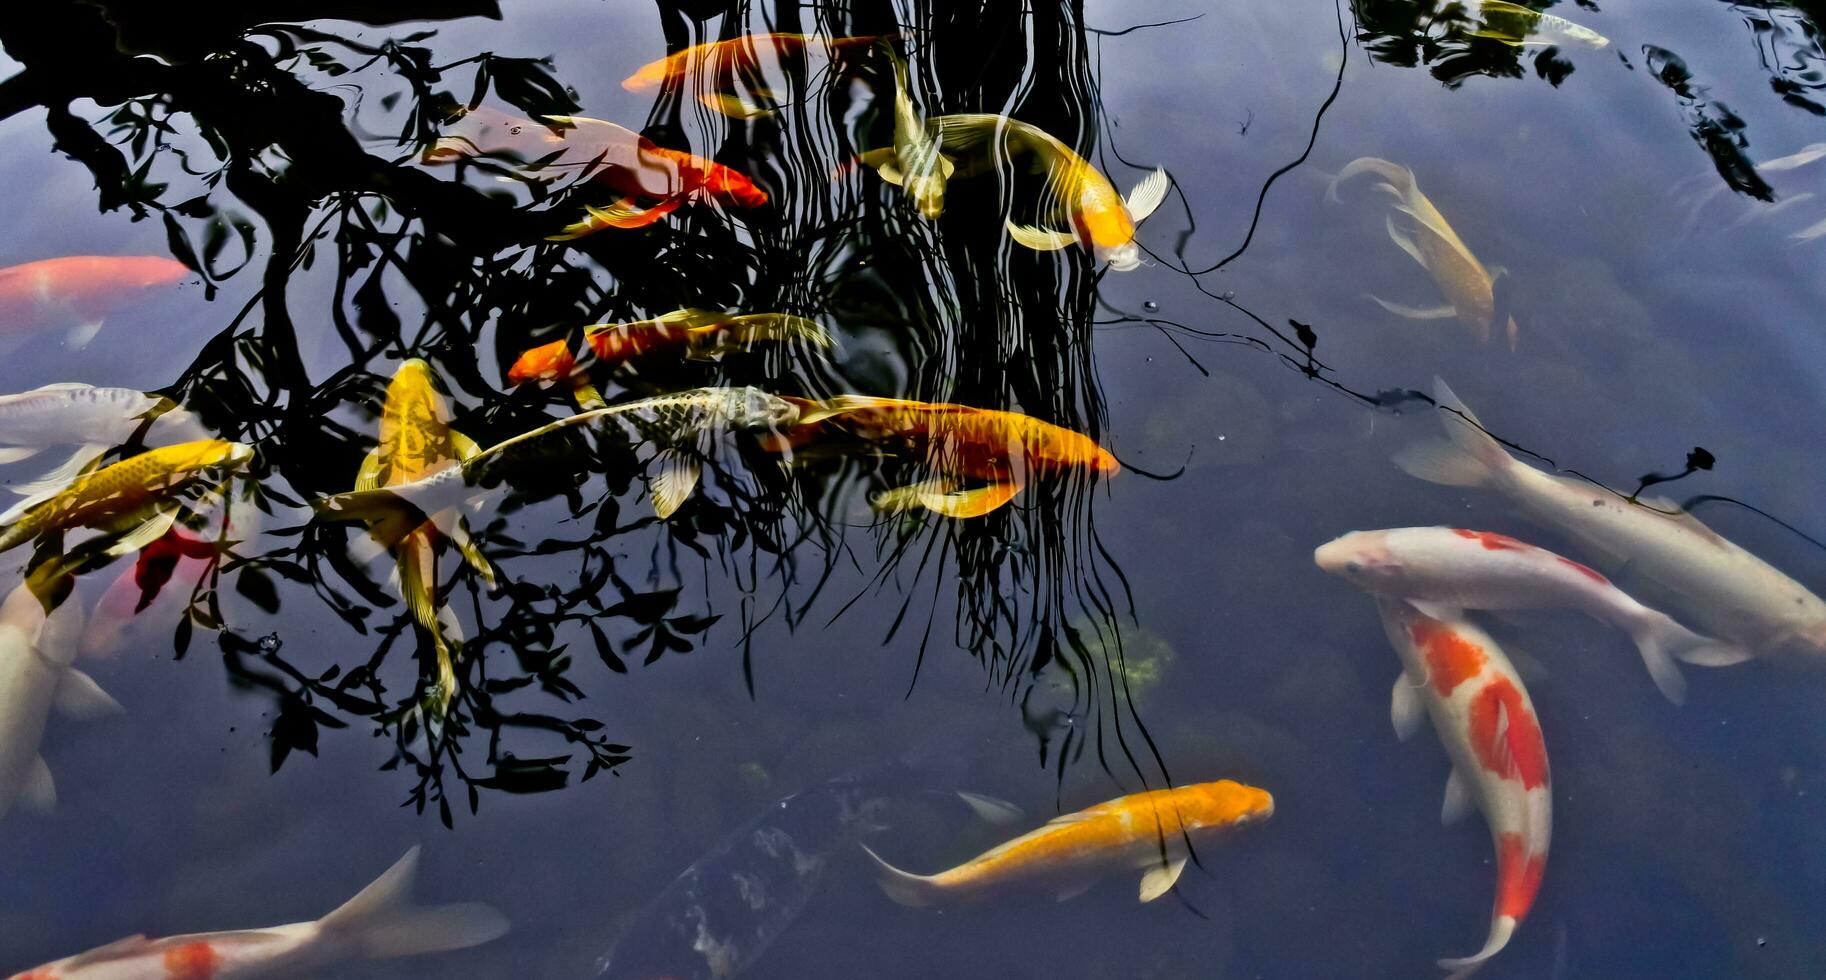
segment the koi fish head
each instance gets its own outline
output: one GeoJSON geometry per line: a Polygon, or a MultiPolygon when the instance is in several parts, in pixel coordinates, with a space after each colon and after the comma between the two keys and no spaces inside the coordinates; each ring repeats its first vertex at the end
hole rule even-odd
{"type": "Polygon", "coordinates": [[[533,381],[556,381],[570,378],[575,367],[575,359],[572,354],[567,340],[562,339],[525,351],[510,367],[506,375],[509,384],[516,386],[533,381]]]}
{"type": "Polygon", "coordinates": [[[739,425],[777,432],[783,431],[798,421],[802,410],[798,406],[782,398],[756,388],[744,388],[731,408],[733,420],[739,425]]]}
{"type": "Polygon", "coordinates": [[[1096,451],[1091,460],[1091,466],[1097,472],[1105,476],[1113,476],[1119,472],[1121,468],[1120,464],[1114,455],[1101,447],[1097,447],[1096,451]]]}
{"type": "Polygon", "coordinates": [[[770,199],[768,193],[757,185],[747,176],[729,167],[709,162],[702,175],[704,189],[717,200],[731,202],[743,208],[757,208],[766,205],[770,199]]]}
{"type": "Polygon", "coordinates": [[[936,220],[941,217],[945,207],[946,178],[938,173],[916,176],[909,175],[905,178],[904,189],[908,197],[912,200],[922,217],[928,220],[936,220]]]}
{"type": "Polygon", "coordinates": [[[1324,571],[1345,578],[1361,588],[1371,591],[1383,591],[1379,586],[1401,573],[1401,565],[1395,560],[1388,543],[1386,531],[1358,531],[1344,535],[1317,548],[1314,553],[1315,563],[1324,571]]]}
{"type": "Polygon", "coordinates": [[[402,362],[388,385],[387,401],[391,403],[407,400],[420,400],[435,397],[434,374],[429,364],[421,358],[412,358],[402,362]]]}
{"type": "Polygon", "coordinates": [[[1142,264],[1140,246],[1131,240],[1104,250],[1103,257],[1112,270],[1121,272],[1134,270],[1142,264]]]}
{"type": "Polygon", "coordinates": [[[1220,780],[1188,787],[1195,801],[1187,822],[1196,827],[1212,827],[1235,826],[1258,822],[1271,817],[1274,811],[1273,796],[1265,790],[1228,780],[1220,780]]]}

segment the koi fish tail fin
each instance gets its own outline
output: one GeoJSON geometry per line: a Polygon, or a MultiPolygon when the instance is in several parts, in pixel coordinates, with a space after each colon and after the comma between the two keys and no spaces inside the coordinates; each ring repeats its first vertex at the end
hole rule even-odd
{"type": "Polygon", "coordinates": [[[1498,915],[1492,921],[1489,936],[1483,949],[1469,957],[1440,959],[1437,964],[1443,969],[1453,971],[1444,980],[1462,980],[1474,973],[1506,946],[1518,923],[1514,916],[1498,915]]]}
{"type": "Polygon", "coordinates": [[[1723,667],[1732,666],[1753,659],[1753,654],[1742,646],[1693,632],[1663,613],[1654,613],[1632,632],[1632,637],[1642,650],[1645,661],[1649,659],[1651,648],[1662,658],[1702,667],[1723,667]]]}
{"type": "Polygon", "coordinates": [[[366,522],[373,541],[385,549],[392,548],[430,520],[429,516],[408,500],[388,489],[353,491],[313,500],[313,507],[317,515],[329,520],[366,522]]]}
{"type": "Polygon", "coordinates": [[[65,461],[35,480],[13,485],[10,490],[26,499],[20,503],[28,508],[59,493],[86,472],[108,446],[90,443],[82,445],[65,461]]]}
{"type": "Polygon", "coordinates": [[[862,849],[876,865],[879,873],[878,884],[889,898],[900,905],[913,908],[922,908],[935,904],[939,901],[942,891],[932,877],[912,874],[895,867],[884,860],[865,844],[860,844],[862,849]]]}
{"type": "Polygon", "coordinates": [[[1667,700],[1676,705],[1685,704],[1686,682],[1675,661],[1676,651],[1698,651],[1722,645],[1692,633],[1664,614],[1651,611],[1652,615],[1643,618],[1642,622],[1631,630],[1631,638],[1636,644],[1643,662],[1656,686],[1667,700]]]}
{"type": "Polygon", "coordinates": [[[1330,179],[1326,194],[1327,200],[1335,203],[1341,201],[1336,189],[1344,182],[1361,173],[1373,173],[1382,177],[1398,191],[1414,183],[1412,171],[1383,159],[1372,157],[1361,157],[1351,161],[1340,171],[1330,179]]]}
{"type": "Polygon", "coordinates": [[[1503,447],[1484,429],[1470,409],[1464,405],[1443,381],[1435,379],[1435,401],[1440,412],[1446,415],[1447,440],[1432,440],[1415,444],[1395,454],[1393,460],[1399,468],[1416,478],[1443,485],[1476,487],[1489,485],[1504,474],[1514,461],[1503,447]]]}
{"type": "Polygon", "coordinates": [[[640,208],[633,197],[624,198],[606,207],[586,206],[586,217],[566,226],[557,233],[546,237],[548,241],[566,241],[581,238],[607,228],[634,229],[648,226],[666,217],[684,203],[685,195],[675,195],[647,208],[640,208]]]}
{"type": "Polygon", "coordinates": [[[350,900],[320,920],[319,927],[355,955],[378,959],[470,948],[505,935],[510,924],[498,911],[486,905],[468,903],[425,908],[411,904],[410,893],[419,858],[419,848],[414,847],[387,871],[350,900]]]}

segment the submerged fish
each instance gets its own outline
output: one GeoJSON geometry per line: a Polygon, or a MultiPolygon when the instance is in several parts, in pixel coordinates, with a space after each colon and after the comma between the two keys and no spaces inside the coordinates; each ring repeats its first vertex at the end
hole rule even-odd
{"type": "Polygon", "coordinates": [[[1547,754],[1537,716],[1524,685],[1502,650],[1483,631],[1463,620],[1439,621],[1398,600],[1378,597],[1385,630],[1405,667],[1395,681],[1391,716],[1399,738],[1407,739],[1428,716],[1453,765],[1440,818],[1447,825],[1461,818],[1475,805],[1485,816],[1496,851],[1496,889],[1489,934],[1484,947],[1472,956],[1438,961],[1457,978],[1467,976],[1504,947],[1533,904],[1543,878],[1551,835],[1551,789],[1547,754]]]}
{"type": "Polygon", "coordinates": [[[544,440],[559,433],[617,421],[633,427],[643,439],[664,447],[655,458],[656,473],[649,479],[649,491],[655,511],[663,519],[678,509],[696,487],[702,470],[699,461],[682,446],[729,429],[765,428],[778,430],[798,418],[798,406],[755,388],[703,388],[612,405],[549,423],[482,451],[455,466],[447,466],[415,481],[321,498],[314,502],[317,513],[330,519],[368,521],[373,539],[389,548],[428,520],[436,521],[466,503],[482,500],[501,491],[503,473],[517,464],[519,453],[536,450],[544,440]]]}
{"type": "Polygon", "coordinates": [[[191,269],[172,259],[158,256],[66,256],[0,268],[0,329],[15,333],[67,328],[70,345],[80,349],[93,339],[107,315],[140,299],[147,288],[175,283],[192,275],[191,269]]]}
{"type": "Polygon", "coordinates": [[[153,449],[81,476],[47,499],[22,502],[0,516],[0,553],[47,533],[83,526],[96,527],[125,535],[110,550],[117,554],[136,549],[164,534],[175,520],[179,506],[168,499],[174,490],[210,471],[237,469],[251,459],[254,450],[246,445],[207,438],[153,449]]]}
{"type": "Polygon", "coordinates": [[[1436,381],[1435,395],[1450,441],[1423,442],[1398,453],[1394,462],[1411,475],[1433,483],[1489,489],[1510,500],[1532,518],[1566,532],[1600,554],[1622,563],[1679,598],[1680,611],[1707,631],[1743,649],[1704,647],[1674,653],[1690,663],[1716,667],[1738,662],[1748,656],[1792,651],[1826,664],[1826,601],[1783,573],[1723,537],[1669,501],[1646,499],[1636,503],[1584,481],[1544,473],[1513,458],[1483,427],[1442,381],[1436,381]]]}
{"type": "Polygon", "coordinates": [[[173,936],[156,940],[137,935],[15,975],[11,980],[235,980],[239,978],[320,975],[328,968],[353,961],[383,959],[470,948],[496,939],[508,931],[508,920],[488,905],[466,903],[423,908],[411,904],[410,892],[418,865],[419,850],[416,846],[371,884],[323,919],[264,928],[173,936]]]}
{"type": "Polygon", "coordinates": [[[895,86],[892,141],[889,146],[864,152],[860,157],[861,164],[875,168],[884,181],[901,187],[923,217],[934,221],[943,213],[947,180],[956,172],[956,163],[942,152],[937,127],[922,117],[910,99],[907,64],[889,43],[883,42],[882,46],[893,63],[895,86]]]}
{"type": "Polygon", "coordinates": [[[916,484],[885,491],[873,501],[876,509],[893,513],[919,506],[947,517],[968,518],[986,515],[1011,501],[1033,477],[1084,471],[1111,476],[1121,469],[1114,456],[1086,436],[1019,413],[881,397],[842,395],[823,402],[806,402],[797,429],[768,445],[777,450],[817,437],[824,429],[835,429],[867,440],[904,442],[922,456],[935,477],[916,484]],[[962,479],[986,481],[987,485],[969,490],[960,488],[962,479]]]}
{"type": "Polygon", "coordinates": [[[16,799],[43,811],[55,804],[55,790],[50,772],[38,751],[52,705],[75,717],[86,718],[122,710],[90,677],[70,666],[76,654],[82,623],[81,605],[72,594],[55,603],[63,585],[54,562],[47,562],[10,592],[0,606],[0,817],[4,815],[16,799]]]}
{"type": "Polygon", "coordinates": [[[1546,13],[1504,0],[1478,0],[1475,9],[1482,22],[1478,29],[1470,32],[1472,36],[1494,39],[1512,46],[1543,45],[1576,45],[1600,50],[1608,45],[1609,39],[1593,30],[1556,15],[1546,13]]]}
{"type": "Polygon", "coordinates": [[[681,309],[652,319],[619,324],[599,324],[585,328],[585,339],[599,363],[613,367],[648,353],[666,350],[676,351],[688,358],[716,358],[733,351],[751,349],[756,343],[800,341],[823,348],[831,347],[831,335],[817,322],[804,317],[778,313],[734,314],[703,309],[681,309]]]}
{"type": "Polygon", "coordinates": [[[872,45],[885,36],[832,37],[789,33],[758,33],[694,45],[643,66],[621,82],[625,90],[639,92],[682,80],[693,73],[709,77],[700,83],[698,97],[703,104],[722,114],[744,120],[776,112],[778,107],[773,93],[764,87],[753,90],[758,102],[735,91],[737,80],[749,81],[763,72],[763,55],[776,62],[784,57],[820,53],[829,54],[872,45]]]}
{"type": "Polygon", "coordinates": [[[1400,599],[1435,620],[1456,620],[1465,608],[1488,610],[1573,608],[1624,631],[1632,638],[1657,686],[1670,701],[1682,703],[1686,686],[1673,659],[1715,660],[1742,657],[1738,650],[1688,630],[1664,614],[1631,598],[1594,570],[1552,552],[1494,532],[1438,527],[1418,527],[1352,532],[1316,549],[1315,563],[1375,595],[1400,599]]]}
{"type": "Polygon", "coordinates": [[[1138,892],[1141,902],[1151,901],[1174,887],[1189,857],[1191,843],[1217,832],[1267,819],[1274,811],[1273,797],[1266,791],[1226,780],[1133,794],[1066,815],[949,870],[930,875],[911,874],[890,865],[866,845],[861,845],[879,867],[881,888],[897,903],[913,907],[976,900],[1018,884],[1041,884],[1055,887],[1063,899],[1087,890],[1098,878],[1112,871],[1146,867],[1138,892]]]}
{"type": "Polygon", "coordinates": [[[110,656],[121,652],[127,645],[163,627],[172,626],[188,607],[192,591],[220,557],[223,545],[214,539],[197,536],[174,524],[165,534],[140,549],[132,566],[121,573],[95,603],[81,639],[80,654],[86,657],[110,656]]]}
{"type": "Polygon", "coordinates": [[[192,414],[164,398],[127,388],[99,387],[78,383],[55,383],[25,392],[0,396],[0,464],[21,461],[53,446],[74,445],[79,448],[63,463],[37,480],[12,486],[13,492],[40,499],[62,489],[107,448],[121,444],[144,430],[142,440],[151,445],[208,438],[208,433],[192,414]]]}
{"type": "MultiPolygon", "coordinates": [[[[1420,192],[1412,170],[1379,158],[1364,157],[1351,161],[1331,181],[1326,194],[1331,201],[1338,201],[1337,188],[1343,181],[1366,171],[1382,178],[1375,188],[1394,197],[1394,209],[1408,216],[1414,223],[1411,233],[1398,229],[1392,217],[1384,218],[1388,236],[1431,275],[1447,305],[1423,309],[1403,306],[1370,296],[1378,304],[1390,312],[1411,319],[1456,318],[1474,330],[1480,340],[1489,340],[1496,312],[1493,274],[1478,260],[1426,195],[1420,192]]],[[[1511,348],[1516,346],[1518,329],[1513,317],[1508,317],[1505,329],[1511,348]]]]}
{"type": "Polygon", "coordinates": [[[1165,171],[1158,168],[1140,181],[1126,197],[1119,194],[1109,179],[1057,138],[1034,126],[1004,116],[988,114],[962,114],[937,117],[930,122],[938,128],[942,147],[947,153],[976,155],[992,147],[1007,155],[1031,153],[1035,170],[1045,173],[1038,219],[1044,224],[1067,224],[1069,231],[1005,221],[1013,240],[1035,250],[1058,250],[1076,243],[1092,251],[1098,261],[1107,261],[1112,269],[1126,272],[1141,265],[1141,251],[1135,240],[1138,225],[1162,204],[1172,183],[1165,171]]]}
{"type": "Polygon", "coordinates": [[[568,386],[581,409],[587,411],[605,407],[607,403],[591,382],[587,371],[581,371],[567,339],[561,339],[523,352],[510,367],[507,373],[507,381],[514,387],[536,382],[541,385],[564,384],[568,386]]]}

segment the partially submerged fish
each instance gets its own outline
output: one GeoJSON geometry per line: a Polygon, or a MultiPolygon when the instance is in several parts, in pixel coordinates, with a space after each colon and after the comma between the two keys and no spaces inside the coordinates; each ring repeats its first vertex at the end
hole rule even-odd
{"type": "Polygon", "coordinates": [[[86,675],[70,666],[77,652],[83,617],[79,600],[65,590],[54,561],[40,566],[32,575],[12,589],[0,606],[0,817],[18,799],[39,810],[48,810],[56,801],[51,772],[38,752],[52,705],[77,718],[87,718],[120,711],[120,706],[86,675]]]}
{"type": "MultiPolygon", "coordinates": [[[[1379,158],[1363,157],[1351,161],[1331,181],[1326,194],[1331,201],[1338,201],[1337,188],[1343,182],[1360,173],[1373,173],[1383,179],[1375,188],[1394,198],[1393,209],[1410,217],[1414,228],[1404,233],[1390,216],[1384,219],[1388,237],[1430,274],[1447,304],[1430,308],[1414,308],[1388,302],[1372,295],[1372,299],[1389,312],[1411,319],[1456,318],[1474,330],[1480,340],[1489,340],[1497,311],[1493,275],[1474,255],[1426,195],[1419,190],[1412,170],[1379,158]]],[[[1508,317],[1505,329],[1511,349],[1516,346],[1518,329],[1513,317],[1508,317]]]]}
{"type": "MultiPolygon", "coordinates": [[[[112,656],[138,640],[162,628],[172,627],[183,614],[201,577],[220,559],[223,544],[212,538],[200,537],[175,524],[161,536],[140,549],[132,565],[116,578],[95,603],[82,634],[79,652],[84,657],[112,656]]],[[[164,638],[169,643],[169,629],[164,638]]]]}
{"type": "Polygon", "coordinates": [[[507,378],[509,384],[516,387],[532,383],[548,386],[554,384],[565,384],[571,391],[580,408],[586,411],[606,407],[606,402],[590,380],[588,373],[580,368],[567,339],[561,339],[523,352],[509,368],[507,378]]]}
{"type": "Polygon", "coordinates": [[[99,528],[124,535],[110,550],[118,554],[137,549],[164,534],[176,519],[180,504],[170,499],[174,491],[207,473],[237,469],[252,458],[253,450],[246,445],[209,438],[153,449],[78,477],[65,488],[42,500],[26,499],[0,516],[0,553],[47,533],[83,526],[99,528]]]}
{"type": "Polygon", "coordinates": [[[410,893],[420,857],[416,846],[374,882],[322,919],[264,928],[183,935],[154,940],[140,934],[15,975],[12,980],[230,980],[256,977],[323,976],[326,969],[353,961],[385,959],[469,948],[494,940],[509,931],[508,921],[490,906],[466,903],[424,908],[411,904],[410,893]]]}
{"type": "Polygon", "coordinates": [[[1590,29],[1559,16],[1539,11],[1505,0],[1476,0],[1475,9],[1481,20],[1480,28],[1470,32],[1472,36],[1493,39],[1512,46],[1545,45],[1575,45],[1600,50],[1609,44],[1608,38],[1590,29]]]}
{"type": "Polygon", "coordinates": [[[1273,799],[1267,791],[1225,780],[1133,794],[1066,815],[949,870],[930,875],[915,875],[890,865],[866,845],[861,846],[878,865],[882,890],[897,903],[914,907],[975,900],[1021,884],[1052,886],[1062,898],[1078,894],[1112,871],[1145,867],[1138,894],[1142,902],[1152,901],[1173,888],[1190,856],[1190,847],[1218,832],[1267,819],[1274,811],[1273,799]]]}
{"type": "Polygon", "coordinates": [[[65,256],[0,268],[0,330],[15,333],[67,328],[69,345],[81,349],[91,341],[109,314],[140,299],[148,288],[176,283],[192,275],[191,269],[172,259],[158,256],[65,256]]]}
{"type": "Polygon", "coordinates": [[[938,117],[930,121],[938,129],[943,150],[954,155],[974,155],[993,150],[1009,157],[1022,153],[1032,154],[1034,169],[1045,174],[1039,209],[1039,225],[1024,225],[1007,218],[1006,225],[1014,241],[1035,250],[1058,250],[1078,243],[1117,271],[1133,270],[1141,264],[1140,246],[1134,241],[1138,224],[1152,214],[1164,200],[1172,183],[1164,169],[1157,169],[1141,180],[1126,197],[1119,194],[1110,180],[1061,141],[1038,127],[996,114],[959,114],[938,117]],[[1067,225],[1066,231],[1048,226],[1067,225]]]}
{"type": "Polygon", "coordinates": [[[1654,499],[1629,500],[1585,481],[1544,473],[1513,458],[1482,426],[1443,381],[1436,381],[1435,394],[1450,441],[1423,442],[1398,453],[1394,462],[1409,474],[1434,483],[1488,489],[1508,499],[1537,521],[1563,530],[1600,554],[1623,564],[1673,594],[1680,601],[1680,611],[1708,632],[1732,643],[1734,648],[1700,648],[1675,654],[1690,663],[1716,667],[1738,662],[1746,656],[1788,652],[1804,654],[1816,663],[1826,663],[1826,602],[1798,582],[1726,539],[1669,501],[1654,499]]]}
{"type": "Polygon", "coordinates": [[[956,171],[956,163],[942,152],[937,127],[923,118],[913,104],[909,92],[907,64],[889,43],[883,42],[882,46],[893,63],[895,87],[892,140],[890,145],[861,153],[860,163],[875,169],[884,181],[901,187],[923,217],[934,221],[943,214],[947,181],[956,171]]]}
{"type": "Polygon", "coordinates": [[[1543,878],[1550,841],[1552,801],[1547,754],[1538,719],[1524,685],[1504,653],[1487,634],[1465,620],[1436,621],[1400,600],[1378,597],[1384,628],[1404,665],[1394,684],[1391,716],[1399,739],[1409,738],[1427,717],[1453,763],[1440,816],[1447,825],[1465,816],[1474,804],[1485,816],[1496,852],[1496,886],[1489,935],[1483,948],[1471,956],[1438,961],[1455,978],[1466,977],[1503,948],[1532,907],[1543,878]]]}
{"type": "Polygon", "coordinates": [[[1351,532],[1316,549],[1315,562],[1322,568],[1375,595],[1401,599],[1435,620],[1457,620],[1463,609],[1500,610],[1554,608],[1575,608],[1630,635],[1657,686],[1670,701],[1681,704],[1686,689],[1674,658],[1712,661],[1742,657],[1741,651],[1690,631],[1667,616],[1636,601],[1595,570],[1549,551],[1495,532],[1439,527],[1420,527],[1351,532]]]}
{"type": "Polygon", "coordinates": [[[319,515],[333,520],[367,520],[372,537],[383,546],[391,547],[427,520],[436,521],[466,503],[482,500],[501,491],[503,474],[515,466],[520,453],[535,451],[547,438],[569,431],[615,423],[630,425],[642,439],[663,447],[655,458],[649,491],[655,511],[663,519],[677,510],[697,487],[702,465],[689,446],[729,429],[781,429],[799,416],[798,406],[759,389],[743,388],[703,388],[612,405],[556,421],[521,434],[414,481],[320,498],[313,503],[319,515]]]}
{"type": "Polygon", "coordinates": [[[882,36],[833,37],[790,33],[758,33],[694,45],[642,66],[622,82],[623,89],[636,92],[649,91],[670,83],[679,82],[694,74],[699,76],[697,97],[704,105],[733,118],[752,119],[778,110],[777,100],[763,78],[767,61],[777,63],[783,58],[820,53],[828,56],[837,52],[874,45],[882,36]],[[752,99],[738,91],[738,81],[748,86],[757,83],[752,99]]]}
{"type": "Polygon", "coordinates": [[[585,339],[599,363],[611,367],[626,363],[641,355],[666,350],[675,351],[688,358],[712,359],[734,351],[749,350],[757,343],[797,341],[824,348],[831,347],[831,337],[821,324],[804,317],[779,313],[735,314],[703,309],[681,309],[652,319],[616,324],[599,324],[585,328],[585,339]]]}
{"type": "Polygon", "coordinates": [[[25,460],[52,446],[73,445],[78,447],[66,461],[39,479],[12,486],[14,492],[29,496],[62,489],[107,448],[118,445],[139,433],[148,445],[203,439],[209,436],[194,415],[166,399],[127,388],[99,387],[78,383],[57,383],[18,393],[0,396],[0,464],[25,460]]]}
{"type": "Polygon", "coordinates": [[[878,510],[893,512],[921,507],[947,517],[968,518],[985,515],[1008,503],[1024,489],[1029,479],[1078,472],[1113,475],[1121,469],[1114,456],[1085,435],[1018,413],[949,404],[844,394],[822,402],[805,402],[797,428],[770,444],[776,450],[819,437],[823,430],[834,429],[866,440],[903,442],[922,457],[934,476],[922,482],[885,491],[873,501],[878,510]],[[984,486],[963,490],[962,480],[986,481],[984,486]]]}

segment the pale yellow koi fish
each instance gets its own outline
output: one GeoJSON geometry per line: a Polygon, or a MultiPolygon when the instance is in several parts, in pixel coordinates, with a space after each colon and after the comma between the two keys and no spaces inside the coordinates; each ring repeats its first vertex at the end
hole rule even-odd
{"type": "Polygon", "coordinates": [[[901,187],[923,217],[934,221],[943,213],[947,181],[956,171],[955,162],[941,151],[937,128],[920,115],[909,96],[908,69],[906,63],[889,43],[883,42],[882,46],[892,61],[895,74],[894,125],[891,145],[862,153],[860,159],[864,165],[875,168],[884,181],[901,187]]]}

